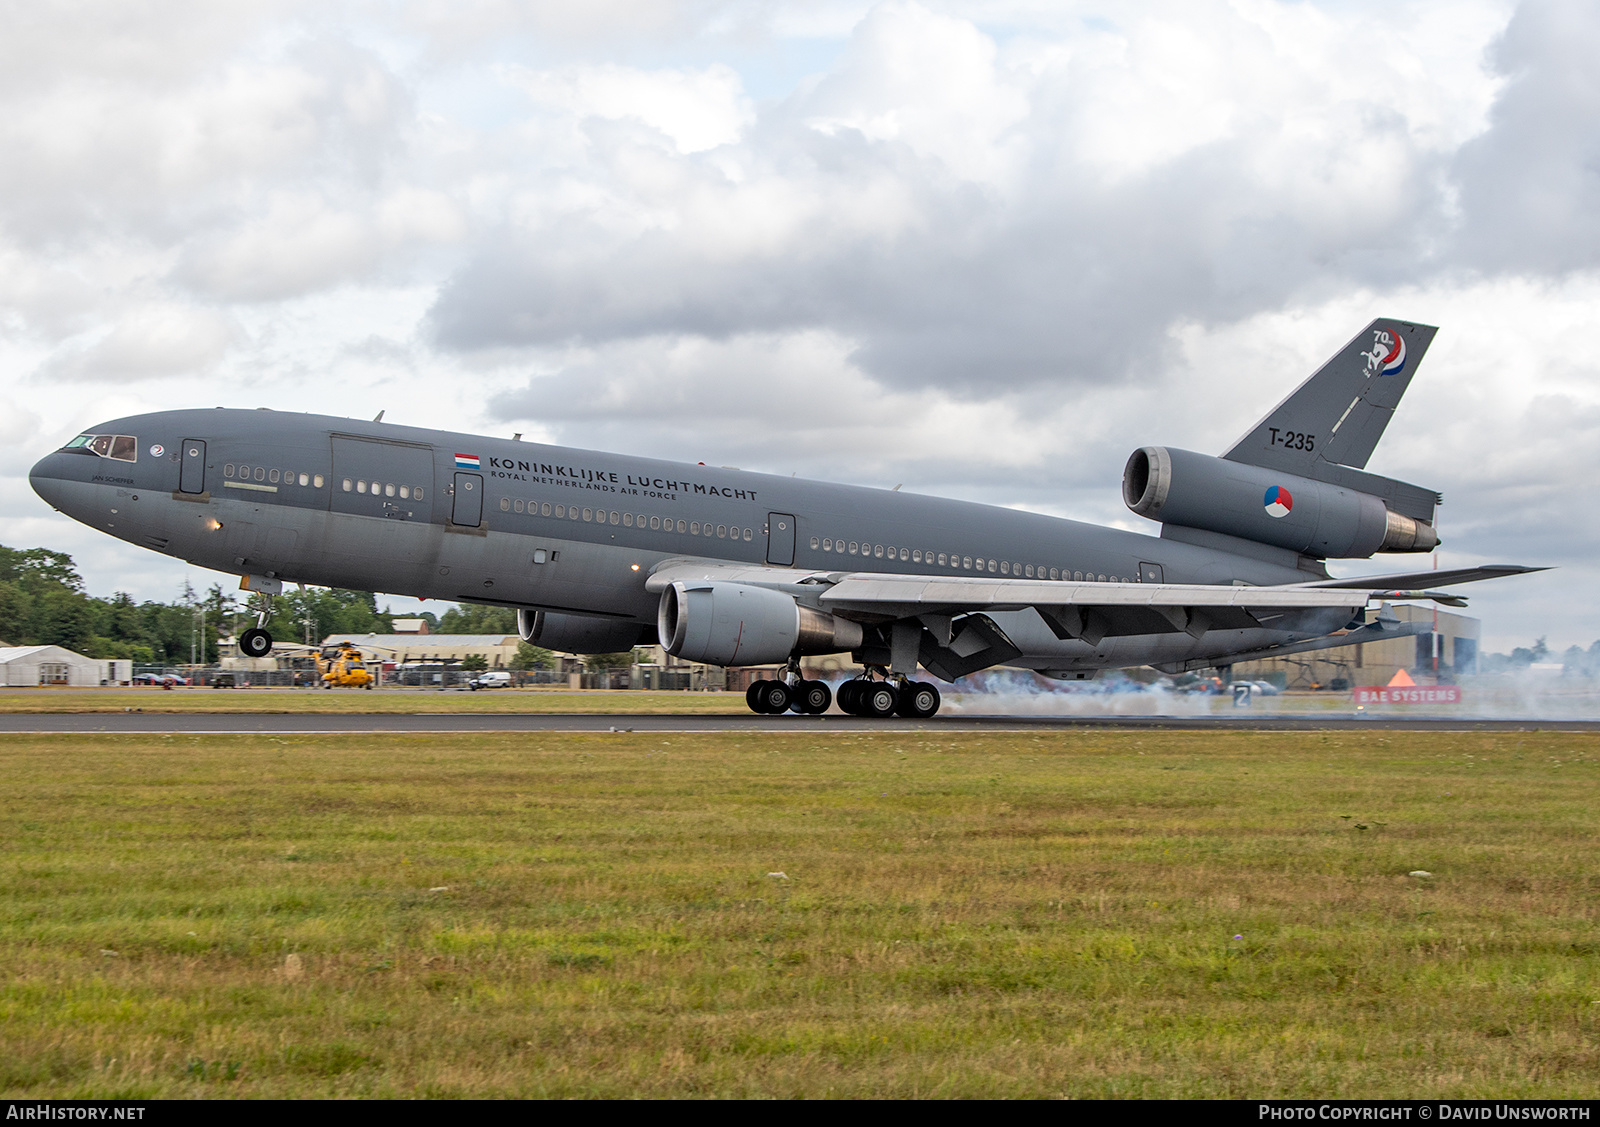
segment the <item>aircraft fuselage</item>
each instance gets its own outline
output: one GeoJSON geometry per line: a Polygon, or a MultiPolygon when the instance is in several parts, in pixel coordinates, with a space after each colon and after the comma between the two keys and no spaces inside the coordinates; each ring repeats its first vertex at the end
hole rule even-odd
{"type": "MultiPolygon", "coordinates": [[[[475,602],[632,622],[653,630],[659,600],[643,583],[663,561],[688,559],[822,571],[1180,583],[1271,585],[1302,582],[1324,574],[1319,564],[1283,550],[1204,533],[1171,540],[1000,507],[900,492],[389,424],[265,410],[174,410],[113,420],[91,429],[114,440],[102,450],[59,451],[43,457],[29,476],[35,490],[56,509],[120,539],[221,572],[451,601],[475,602]]],[[[1216,631],[1199,640],[1182,633],[1108,638],[1096,645],[1057,639],[1031,609],[995,613],[1025,654],[1012,663],[1040,669],[1089,669],[1189,659],[1325,633],[1342,625],[1310,612],[1271,630],[1216,631]]]]}

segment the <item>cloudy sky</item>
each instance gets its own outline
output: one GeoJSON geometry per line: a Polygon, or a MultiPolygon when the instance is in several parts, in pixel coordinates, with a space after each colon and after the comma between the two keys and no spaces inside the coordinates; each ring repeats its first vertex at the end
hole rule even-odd
{"type": "MultiPolygon", "coordinates": [[[[1600,639],[1600,513],[1586,486],[1600,473],[1600,7],[1582,0],[1372,2],[739,2],[731,0],[112,2],[62,0],[0,6],[0,544],[71,551],[95,592],[169,599],[196,569],[110,540],[49,511],[25,484],[31,461],[99,418],[184,405],[270,406],[502,434],[949,495],[1156,531],[1122,507],[1117,486],[1127,453],[1151,442],[1217,453],[1377,314],[1442,326],[1370,469],[1443,491],[1441,567],[1496,561],[1557,564],[1558,573],[1485,587],[1472,600],[1492,649],[1547,635],[1556,647],[1600,639]]],[[[1387,570],[1416,561],[1390,557],[1334,570],[1387,570]]]]}

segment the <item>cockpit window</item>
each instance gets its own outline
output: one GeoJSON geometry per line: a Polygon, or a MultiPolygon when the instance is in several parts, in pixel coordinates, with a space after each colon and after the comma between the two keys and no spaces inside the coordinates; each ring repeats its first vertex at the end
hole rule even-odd
{"type": "Polygon", "coordinates": [[[73,438],[62,450],[94,454],[98,456],[129,462],[137,462],[137,438],[133,436],[119,435],[98,435],[86,434],[73,438]]]}

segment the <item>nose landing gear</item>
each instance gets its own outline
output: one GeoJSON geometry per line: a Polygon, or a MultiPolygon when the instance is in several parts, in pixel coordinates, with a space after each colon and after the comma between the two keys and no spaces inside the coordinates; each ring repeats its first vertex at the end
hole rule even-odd
{"type": "Polygon", "coordinates": [[[272,635],[263,627],[272,608],[271,595],[257,594],[255,598],[257,617],[256,626],[248,629],[241,633],[238,640],[239,651],[246,657],[255,658],[265,657],[271,652],[273,645],[272,635]]]}

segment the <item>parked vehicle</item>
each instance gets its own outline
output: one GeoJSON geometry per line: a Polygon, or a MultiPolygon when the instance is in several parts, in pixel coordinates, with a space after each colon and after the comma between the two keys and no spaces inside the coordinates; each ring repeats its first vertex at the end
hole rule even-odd
{"type": "Polygon", "coordinates": [[[480,689],[503,688],[511,687],[513,682],[509,671],[485,671],[468,682],[470,689],[475,692],[480,689]]]}
{"type": "Polygon", "coordinates": [[[188,679],[175,674],[143,673],[133,676],[133,683],[141,685],[153,685],[170,687],[178,685],[189,685],[188,679]]]}

